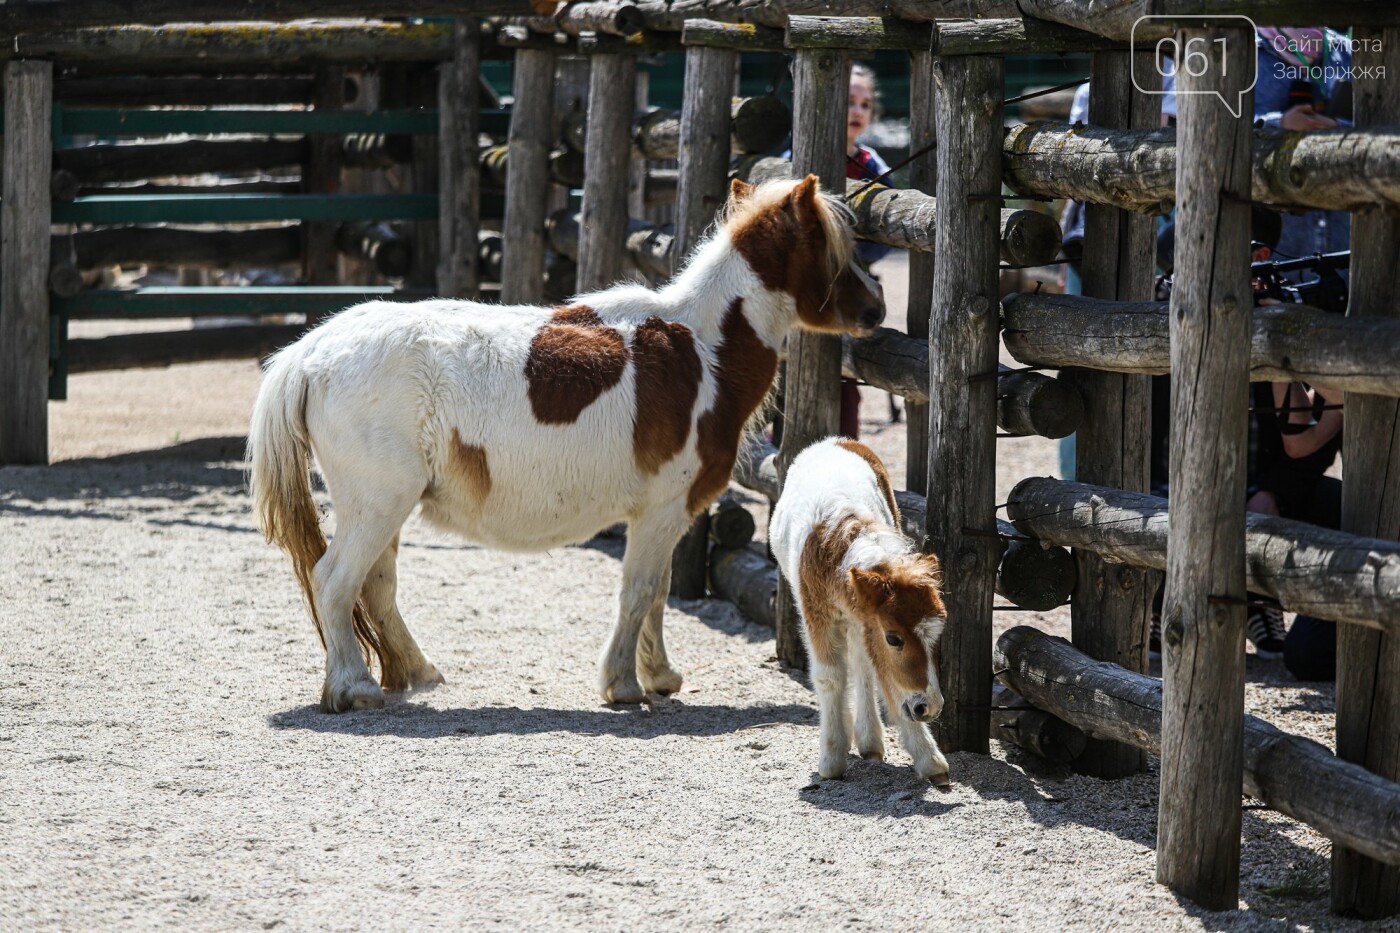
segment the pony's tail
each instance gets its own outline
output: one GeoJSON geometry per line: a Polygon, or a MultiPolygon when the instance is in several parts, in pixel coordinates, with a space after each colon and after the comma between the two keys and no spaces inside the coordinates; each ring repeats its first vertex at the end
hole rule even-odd
{"type": "MultiPolygon", "coordinates": [[[[310,444],[305,422],[307,382],[302,366],[302,347],[295,345],[284,349],[269,360],[253,411],[247,447],[247,469],[256,522],[268,541],[281,547],[291,557],[294,573],[304,593],[318,637],[325,648],[323,626],[314,595],[313,580],[315,567],[327,550],[327,540],[321,528],[319,512],[313,498],[310,477],[310,444]]],[[[383,650],[362,597],[353,607],[353,630],[367,665],[378,663],[381,672],[387,673],[383,650]]]]}

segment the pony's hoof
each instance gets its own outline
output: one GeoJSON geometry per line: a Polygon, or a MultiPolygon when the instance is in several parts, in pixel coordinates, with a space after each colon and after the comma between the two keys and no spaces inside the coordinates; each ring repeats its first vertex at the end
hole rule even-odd
{"type": "Polygon", "coordinates": [[[635,679],[630,680],[617,680],[605,686],[601,692],[604,703],[617,704],[640,704],[645,701],[646,693],[635,679]]]}
{"type": "Polygon", "coordinates": [[[839,759],[823,759],[819,764],[818,773],[824,779],[840,779],[844,777],[846,773],[848,764],[846,757],[844,755],[839,759]]]}
{"type": "Polygon", "coordinates": [[[351,710],[359,710],[381,708],[385,705],[385,695],[379,685],[368,679],[361,679],[334,690],[328,682],[323,688],[321,707],[324,712],[336,714],[351,710]]]}
{"type": "Polygon", "coordinates": [[[445,679],[434,664],[425,661],[425,665],[410,678],[410,690],[423,690],[446,684],[445,679]]]}
{"type": "Polygon", "coordinates": [[[883,761],[885,757],[885,752],[882,746],[865,749],[859,749],[859,755],[864,760],[868,760],[883,761]]]}
{"type": "Polygon", "coordinates": [[[946,787],[951,784],[949,773],[946,765],[940,766],[918,767],[915,772],[922,778],[929,781],[935,786],[946,787]]]}
{"type": "Polygon", "coordinates": [[[658,673],[641,673],[641,681],[645,689],[649,692],[664,695],[671,695],[679,692],[683,682],[683,675],[667,667],[658,673]]]}

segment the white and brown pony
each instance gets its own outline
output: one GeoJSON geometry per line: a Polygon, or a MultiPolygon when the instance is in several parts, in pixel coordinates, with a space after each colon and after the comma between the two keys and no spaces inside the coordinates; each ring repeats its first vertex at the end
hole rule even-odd
{"type": "Polygon", "coordinates": [[[949,783],[949,765],[924,724],[938,718],[944,704],[939,681],[939,641],[946,623],[937,557],[919,553],[899,529],[899,513],[886,468],[872,450],[853,440],[829,438],[802,450],[788,469],[783,492],[772,513],[768,540],[798,604],[820,715],[819,774],[827,779],[843,776],[853,739],[849,690],[855,688],[854,737],[861,758],[884,758],[884,735],[875,690],[882,692],[889,715],[897,720],[900,742],[912,758],[917,775],[941,785],[949,783]]]}
{"type": "Polygon", "coordinates": [[[289,552],[328,656],[321,706],[331,712],[383,705],[385,693],[443,682],[438,670],[418,647],[395,606],[398,532],[417,505],[431,522],[492,548],[533,552],[582,541],[621,519],[629,522],[619,616],[600,659],[600,690],[606,702],[637,703],[649,692],[675,693],[683,679],[668,663],[661,630],[673,548],[695,517],[726,488],[744,426],[771,390],[785,336],[794,327],[830,332],[866,332],[883,319],[880,289],[855,265],[848,213],[810,177],[752,187],[735,181],[722,225],[672,281],[657,291],[627,284],[579,297],[569,307],[498,306],[451,300],[361,304],[334,317],[270,359],[252,417],[247,453],[254,507],[262,532],[289,552]],[[337,531],[327,547],[311,492],[309,469],[313,452],[329,490],[337,531]],[[377,685],[368,665],[377,659],[381,676],[377,685]]]}

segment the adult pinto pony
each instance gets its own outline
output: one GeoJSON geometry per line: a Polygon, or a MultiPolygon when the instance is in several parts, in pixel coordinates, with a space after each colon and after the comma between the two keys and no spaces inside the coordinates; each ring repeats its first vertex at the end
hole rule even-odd
{"type": "Polygon", "coordinates": [[[255,511],[264,535],[288,551],[328,656],[321,706],[328,712],[382,706],[385,693],[443,682],[440,673],[419,648],[395,606],[398,531],[419,503],[428,520],[489,547],[533,552],[582,541],[621,519],[629,523],[619,616],[600,658],[600,689],[605,702],[640,703],[647,692],[674,693],[683,681],[667,660],[661,629],[673,549],[694,518],[726,488],[744,427],[771,389],[785,336],[795,326],[826,332],[866,332],[884,318],[880,290],[854,263],[848,214],[809,177],[758,186],[734,182],[723,224],[673,280],[657,291],[627,284],[579,297],[573,305],[555,309],[436,300],[407,304],[367,302],[332,318],[270,359],[252,417],[247,456],[255,511]],[[311,493],[308,468],[315,453],[338,521],[328,547],[311,493]],[[377,658],[382,678],[376,684],[367,663],[377,658]]]}

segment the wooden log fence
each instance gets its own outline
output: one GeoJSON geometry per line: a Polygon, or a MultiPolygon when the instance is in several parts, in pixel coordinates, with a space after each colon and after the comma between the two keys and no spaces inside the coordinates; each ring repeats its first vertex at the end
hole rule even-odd
{"type": "MultiPolygon", "coordinates": [[[[791,131],[792,115],[776,97],[764,95],[746,98],[732,97],[729,116],[730,154],[764,153],[771,151],[783,142],[791,131]]],[[[680,157],[682,138],[682,110],[659,109],[634,116],[630,132],[632,158],[655,160],[676,160],[680,157]]],[[[575,149],[581,149],[587,132],[587,118],[581,115],[564,126],[564,143],[575,149]]]]}

